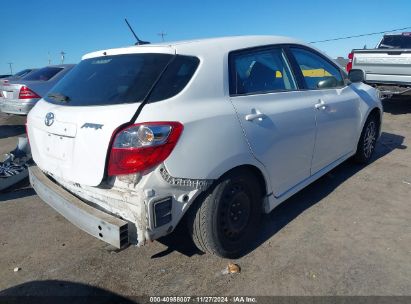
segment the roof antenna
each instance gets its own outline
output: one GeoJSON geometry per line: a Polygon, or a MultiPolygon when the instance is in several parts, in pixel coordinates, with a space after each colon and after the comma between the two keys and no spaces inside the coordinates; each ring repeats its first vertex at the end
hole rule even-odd
{"type": "Polygon", "coordinates": [[[136,38],[137,42],[136,41],[135,45],[139,45],[150,44],[150,42],[140,40],[137,35],[136,35],[134,31],[130,25],[126,18],[125,17],[125,21],[135,38],[136,38]]]}

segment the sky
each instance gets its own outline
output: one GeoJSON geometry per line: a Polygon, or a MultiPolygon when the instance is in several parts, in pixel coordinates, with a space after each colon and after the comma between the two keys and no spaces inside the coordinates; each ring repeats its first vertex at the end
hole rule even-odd
{"type": "MultiPolygon", "coordinates": [[[[124,22],[125,17],[130,22],[140,39],[154,43],[163,40],[157,33],[166,32],[165,41],[173,41],[200,38],[239,35],[277,35],[293,37],[307,42],[389,30],[411,26],[411,0],[376,1],[372,0],[346,0],[342,1],[324,0],[290,0],[286,1],[266,0],[209,0],[198,1],[192,0],[98,0],[0,0],[1,13],[0,20],[0,74],[10,74],[10,68],[8,62],[12,62],[12,70],[16,72],[25,68],[47,66],[50,58],[52,64],[59,64],[61,60],[60,52],[65,51],[65,63],[78,63],[83,55],[91,51],[126,46],[134,44],[134,38],[124,22]]],[[[346,57],[352,48],[375,47],[382,35],[364,37],[316,44],[315,46],[334,58],[338,56],[346,57]]]]}

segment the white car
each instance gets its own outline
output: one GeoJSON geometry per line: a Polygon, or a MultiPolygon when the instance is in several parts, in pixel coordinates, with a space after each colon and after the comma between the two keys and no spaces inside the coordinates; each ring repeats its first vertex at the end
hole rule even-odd
{"type": "Polygon", "coordinates": [[[80,63],[38,103],[28,115],[28,134],[35,166],[30,167],[31,184],[42,199],[75,225],[92,235],[119,248],[131,243],[142,245],[172,232],[185,215],[194,241],[200,250],[224,257],[240,256],[254,236],[262,213],[267,213],[294,194],[352,156],[360,162],[369,162],[379,136],[382,117],[382,107],[377,90],[361,82],[363,75],[354,69],[349,78],[331,59],[307,45],[289,38],[268,36],[243,36],[138,46],[98,51],[85,55],[80,63]]]}

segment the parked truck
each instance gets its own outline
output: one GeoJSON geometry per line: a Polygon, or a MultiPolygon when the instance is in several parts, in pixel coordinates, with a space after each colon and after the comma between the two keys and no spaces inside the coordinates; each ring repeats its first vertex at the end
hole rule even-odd
{"type": "Polygon", "coordinates": [[[390,34],[384,35],[375,49],[355,49],[348,55],[349,61],[346,67],[348,73],[352,69],[359,69],[363,71],[365,76],[365,82],[379,89],[381,93],[381,97],[390,97],[394,95],[398,96],[405,95],[411,96],[411,32],[399,34],[390,34]]]}

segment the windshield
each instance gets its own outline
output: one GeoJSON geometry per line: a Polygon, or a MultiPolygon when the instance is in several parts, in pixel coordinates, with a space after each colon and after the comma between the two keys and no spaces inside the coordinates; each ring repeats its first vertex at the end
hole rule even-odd
{"type": "Polygon", "coordinates": [[[163,76],[169,75],[169,70],[174,71],[174,76],[165,84],[161,79],[157,85],[163,88],[160,93],[157,89],[153,91],[149,101],[154,101],[166,98],[181,91],[193,74],[199,62],[192,59],[194,57],[178,56],[167,54],[128,54],[124,55],[107,56],[88,59],[82,61],[61,81],[51,89],[45,100],[51,103],[69,106],[79,106],[108,105],[139,102],[143,100],[150,91],[158,78],[166,66],[168,66],[167,71],[163,76]],[[180,66],[172,68],[176,63],[180,66]],[[171,88],[164,91],[165,86],[171,88]],[[185,81],[180,81],[183,76],[185,81]],[[179,79],[180,83],[176,83],[179,79]]]}
{"type": "Polygon", "coordinates": [[[404,49],[411,48],[411,36],[403,35],[386,35],[388,36],[384,36],[384,37],[380,44],[378,48],[397,48],[404,49]]]}

